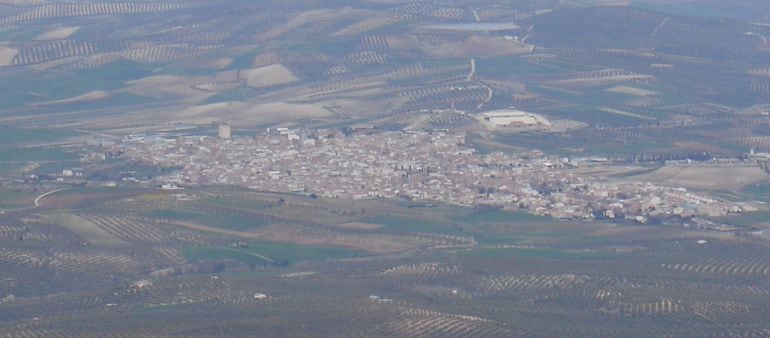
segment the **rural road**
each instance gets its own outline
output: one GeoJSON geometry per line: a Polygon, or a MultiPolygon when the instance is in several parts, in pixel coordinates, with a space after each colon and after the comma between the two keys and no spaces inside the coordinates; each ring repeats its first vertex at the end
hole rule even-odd
{"type": "Polygon", "coordinates": [[[34,201],[34,207],[36,208],[40,207],[40,201],[44,198],[49,196],[55,193],[63,191],[68,189],[56,189],[58,190],[53,190],[42,194],[36,197],[34,201]]]}
{"type": "Polygon", "coordinates": [[[470,82],[475,74],[476,70],[476,61],[475,59],[471,59],[470,64],[471,67],[470,72],[467,77],[466,80],[470,82]]]}

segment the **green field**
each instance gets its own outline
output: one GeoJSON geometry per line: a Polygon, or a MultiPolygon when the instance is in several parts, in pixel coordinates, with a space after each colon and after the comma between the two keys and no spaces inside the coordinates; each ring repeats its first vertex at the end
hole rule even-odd
{"type": "Polygon", "coordinates": [[[78,154],[56,147],[16,148],[11,147],[5,148],[0,144],[0,176],[12,175],[27,165],[27,162],[47,162],[35,171],[37,173],[49,173],[41,171],[42,169],[53,168],[60,168],[59,164],[66,162],[74,164],[74,160],[78,160],[78,154]]]}
{"type": "Polygon", "coordinates": [[[541,75],[554,74],[560,72],[559,68],[545,66],[533,63],[523,58],[507,56],[501,56],[499,57],[490,57],[477,60],[477,71],[478,75],[485,78],[502,79],[506,79],[523,76],[541,75]]]}
{"type": "Polygon", "coordinates": [[[448,77],[464,78],[467,74],[467,71],[462,69],[447,73],[431,74],[423,75],[405,78],[401,79],[397,79],[389,81],[390,84],[398,86],[413,86],[422,85],[444,81],[448,77]]]}
{"type": "Polygon", "coordinates": [[[14,164],[6,163],[0,163],[0,176],[3,176],[10,175],[18,171],[24,167],[24,165],[23,164],[19,164],[13,163],[14,164]]]}
{"type": "Polygon", "coordinates": [[[222,102],[237,101],[245,101],[249,98],[255,96],[257,91],[255,89],[248,87],[239,87],[233,89],[222,91],[215,94],[208,98],[205,102],[205,104],[218,103],[222,102]]]}
{"type": "Polygon", "coordinates": [[[690,4],[685,2],[679,3],[668,4],[664,2],[656,3],[650,3],[639,1],[633,1],[632,3],[633,7],[674,15],[685,16],[703,17],[724,18],[734,18],[733,16],[721,9],[713,7],[707,4],[690,4]]]}
{"type": "Polygon", "coordinates": [[[770,211],[760,211],[758,212],[754,212],[744,213],[739,215],[720,217],[714,218],[718,222],[723,222],[723,223],[750,227],[760,225],[764,223],[765,226],[770,224],[770,211]]]}
{"type": "Polygon", "coordinates": [[[456,221],[465,224],[470,224],[475,225],[489,223],[542,223],[553,222],[552,218],[530,214],[525,212],[513,212],[501,211],[486,211],[474,212],[467,215],[453,218],[456,221]]]}
{"type": "Polygon", "coordinates": [[[748,186],[743,189],[742,193],[754,198],[766,201],[770,200],[770,181],[766,181],[757,184],[748,186]]]}
{"type": "Polygon", "coordinates": [[[463,251],[459,254],[477,257],[490,258],[510,258],[514,257],[519,258],[546,259],[594,259],[608,257],[610,253],[574,252],[570,252],[553,249],[540,249],[518,248],[480,248],[472,250],[463,251]]]}
{"type": "Polygon", "coordinates": [[[39,148],[27,148],[5,149],[0,149],[0,162],[19,162],[42,161],[55,161],[77,159],[77,154],[65,150],[57,147],[41,147],[39,148]]]}
{"type": "Polygon", "coordinates": [[[39,193],[29,190],[16,189],[4,188],[0,188],[0,208],[9,208],[11,209],[20,207],[29,206],[31,201],[39,193]]]}
{"type": "Polygon", "coordinates": [[[0,126],[0,148],[7,148],[21,145],[34,143],[37,144],[55,142],[80,135],[80,133],[70,130],[65,129],[35,128],[20,128],[4,127],[0,126]]]}
{"type": "Polygon", "coordinates": [[[72,98],[96,90],[109,91],[123,87],[125,82],[141,78],[150,75],[155,66],[151,64],[143,64],[125,61],[111,63],[98,69],[82,71],[75,73],[51,73],[51,72],[31,74],[25,76],[9,75],[0,85],[0,102],[3,102],[3,109],[19,108],[25,105],[39,102],[72,98]]]}
{"type": "Polygon", "coordinates": [[[212,205],[245,210],[264,210],[270,208],[274,206],[274,204],[262,201],[244,198],[243,199],[237,198],[227,198],[213,197],[205,200],[206,203],[212,205]]]}
{"type": "Polygon", "coordinates": [[[262,266],[272,265],[281,266],[293,265],[302,261],[320,261],[339,258],[347,258],[365,256],[365,253],[357,251],[331,247],[308,246],[303,245],[269,242],[255,242],[249,244],[248,248],[212,247],[191,247],[185,248],[185,257],[191,262],[207,260],[233,259],[249,265],[262,266]]]}
{"type": "Polygon", "coordinates": [[[432,233],[452,235],[463,235],[463,230],[457,224],[449,220],[426,219],[405,217],[390,215],[378,215],[364,220],[361,222],[382,225],[381,231],[395,233],[432,233]]]}
{"type": "Polygon", "coordinates": [[[472,211],[454,215],[443,215],[447,218],[419,218],[391,215],[379,215],[362,220],[362,222],[367,223],[383,225],[380,231],[395,233],[428,233],[461,236],[473,236],[481,241],[499,239],[506,243],[512,243],[523,239],[518,236],[510,236],[498,234],[488,235],[485,226],[493,224],[532,225],[541,226],[553,221],[553,219],[521,212],[491,211],[472,211]]]}
{"type": "Polygon", "coordinates": [[[179,221],[190,222],[206,226],[229,230],[242,231],[250,230],[256,228],[269,224],[267,221],[235,214],[227,215],[213,215],[189,211],[171,210],[159,210],[146,214],[151,217],[179,221]]]}

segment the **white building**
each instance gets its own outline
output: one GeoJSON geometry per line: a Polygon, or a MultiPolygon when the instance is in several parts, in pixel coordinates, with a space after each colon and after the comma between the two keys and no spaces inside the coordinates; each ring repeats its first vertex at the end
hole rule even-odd
{"type": "Polygon", "coordinates": [[[482,113],[480,121],[491,129],[501,128],[532,127],[549,127],[553,124],[542,116],[535,114],[517,110],[495,110],[482,113]]]}
{"type": "Polygon", "coordinates": [[[227,124],[220,124],[218,130],[218,137],[221,139],[230,139],[231,137],[231,127],[227,124]]]}

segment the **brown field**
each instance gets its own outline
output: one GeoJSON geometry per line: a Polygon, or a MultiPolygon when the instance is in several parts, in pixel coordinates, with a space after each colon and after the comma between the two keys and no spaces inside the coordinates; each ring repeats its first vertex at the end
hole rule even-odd
{"type": "Polygon", "coordinates": [[[13,65],[12,64],[14,59],[19,52],[19,50],[7,47],[0,45],[0,67],[13,65]]]}
{"type": "Polygon", "coordinates": [[[35,38],[35,40],[45,41],[56,40],[61,40],[65,39],[69,37],[80,29],[82,27],[77,26],[73,27],[60,27],[42,34],[35,38]]]}
{"type": "Polygon", "coordinates": [[[606,89],[606,91],[634,96],[643,97],[653,96],[657,94],[656,92],[629,86],[616,86],[611,88],[606,89]]]}
{"type": "Polygon", "coordinates": [[[321,118],[330,116],[331,112],[324,108],[313,104],[299,104],[279,102],[259,104],[244,102],[223,102],[190,107],[181,112],[169,112],[177,121],[191,123],[203,124],[220,121],[226,121],[243,126],[273,123],[289,122],[304,119],[321,118]]]}
{"type": "Polygon", "coordinates": [[[240,78],[245,80],[248,85],[255,88],[261,88],[276,85],[292,83],[300,80],[285,66],[278,64],[263,67],[245,70],[241,71],[239,75],[240,78]]]}
{"type": "Polygon", "coordinates": [[[73,232],[84,238],[91,244],[99,246],[123,246],[128,244],[104,230],[94,223],[84,218],[71,214],[52,214],[43,216],[44,220],[60,225],[68,230],[73,232]]]}
{"type": "Polygon", "coordinates": [[[635,181],[646,181],[694,189],[715,190],[734,190],[741,187],[767,180],[770,176],[758,167],[738,167],[732,166],[728,167],[706,166],[666,166],[653,172],[629,178],[635,181]]]}
{"type": "Polygon", "coordinates": [[[127,82],[126,91],[135,95],[160,98],[170,95],[186,96],[199,95],[201,92],[192,88],[193,84],[205,82],[209,78],[203,77],[196,77],[165,75],[158,75],[127,82]]]}
{"type": "Polygon", "coordinates": [[[349,223],[345,223],[336,225],[336,227],[347,229],[362,230],[374,230],[378,229],[382,227],[382,225],[378,224],[365,223],[357,222],[351,222],[349,223]]]}
{"type": "Polygon", "coordinates": [[[223,69],[229,66],[234,60],[235,59],[229,58],[219,58],[215,59],[209,61],[211,62],[205,64],[207,65],[211,68],[216,69],[223,69]]]}
{"type": "Polygon", "coordinates": [[[515,41],[492,37],[486,37],[472,36],[466,40],[460,45],[458,50],[450,54],[453,57],[491,56],[512,55],[521,55],[533,52],[535,46],[515,41]]]}

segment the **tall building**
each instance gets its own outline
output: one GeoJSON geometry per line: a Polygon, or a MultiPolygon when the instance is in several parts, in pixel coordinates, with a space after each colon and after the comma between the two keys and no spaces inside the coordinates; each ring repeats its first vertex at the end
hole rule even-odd
{"type": "Polygon", "coordinates": [[[218,133],[218,137],[221,139],[230,139],[231,137],[231,127],[227,124],[220,124],[219,126],[218,133]]]}

